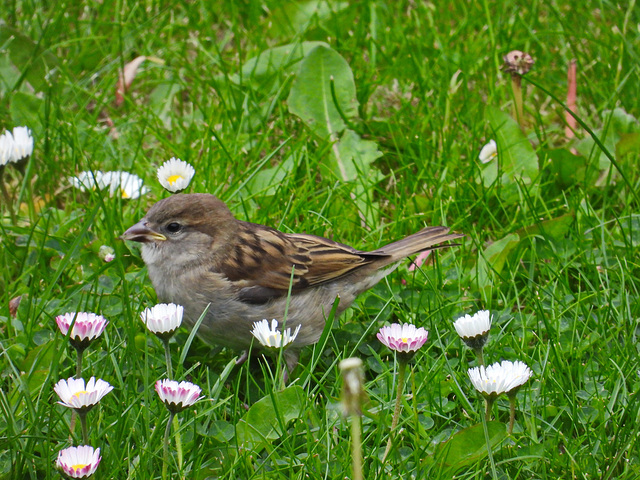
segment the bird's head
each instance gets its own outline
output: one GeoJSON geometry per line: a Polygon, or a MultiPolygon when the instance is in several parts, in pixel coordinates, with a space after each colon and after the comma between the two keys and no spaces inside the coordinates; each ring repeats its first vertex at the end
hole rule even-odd
{"type": "Polygon", "coordinates": [[[236,220],[223,202],[211,194],[177,194],[157,202],[139,222],[127,229],[121,237],[123,239],[142,243],[143,260],[149,265],[170,261],[177,266],[186,267],[189,263],[202,261],[226,247],[234,235],[236,220]]]}

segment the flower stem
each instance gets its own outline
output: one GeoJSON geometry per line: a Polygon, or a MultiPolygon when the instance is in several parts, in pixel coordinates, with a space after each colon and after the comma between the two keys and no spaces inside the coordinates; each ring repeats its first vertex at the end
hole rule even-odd
{"type": "Polygon", "coordinates": [[[486,422],[489,422],[491,418],[491,411],[494,400],[487,396],[486,398],[485,396],[485,418],[486,422]]]}
{"type": "Polygon", "coordinates": [[[173,377],[171,354],[169,343],[169,339],[162,339],[163,343],[165,352],[165,360],[167,368],[167,378],[172,379],[173,377]]]}
{"type": "Polygon", "coordinates": [[[162,479],[167,480],[168,476],[167,475],[168,471],[169,455],[169,438],[171,430],[171,426],[176,413],[170,412],[170,416],[167,422],[167,425],[165,430],[163,452],[163,458],[162,479]]]}
{"type": "Polygon", "coordinates": [[[86,417],[86,412],[79,412],[78,415],[80,419],[82,431],[82,434],[84,445],[89,445],[89,441],[87,424],[86,417]]]}
{"type": "Polygon", "coordinates": [[[478,347],[480,348],[475,348],[474,351],[477,357],[478,365],[484,366],[483,349],[483,347],[478,347]]]}
{"type": "Polygon", "coordinates": [[[394,434],[398,423],[401,407],[406,371],[407,362],[401,361],[398,362],[398,377],[397,384],[396,401],[389,438],[382,461],[384,463],[391,449],[394,434]]]}
{"type": "Polygon", "coordinates": [[[179,430],[179,422],[177,417],[174,414],[173,423],[176,451],[178,461],[178,465],[181,471],[183,460],[183,452],[181,440],[181,436],[179,430]]]}
{"type": "Polygon", "coordinates": [[[359,415],[352,415],[351,418],[352,456],[352,460],[353,480],[363,480],[362,463],[361,434],[361,424],[359,415]]]}
{"type": "Polygon", "coordinates": [[[2,179],[4,172],[4,166],[0,166],[0,190],[4,198],[4,202],[8,210],[13,224],[16,225],[17,221],[15,213],[13,209],[13,204],[10,196],[6,188],[2,179]]]}
{"type": "Polygon", "coordinates": [[[523,103],[522,89],[521,82],[521,76],[516,73],[512,73],[512,88],[514,96],[515,115],[519,125],[522,131],[524,131],[523,103]]]}
{"type": "Polygon", "coordinates": [[[510,419],[509,423],[508,432],[510,434],[512,433],[515,421],[515,413],[516,399],[514,394],[513,396],[509,396],[510,408],[510,419]]]}
{"type": "MultiPolygon", "coordinates": [[[[485,416],[485,418],[482,418],[482,423],[485,440],[486,445],[487,449],[487,453],[492,473],[493,480],[497,480],[498,478],[495,462],[493,457],[487,422],[488,422],[488,417],[485,416]]],[[[493,400],[490,401],[489,398],[485,397],[486,405],[493,404],[493,400]]],[[[490,407],[488,407],[487,412],[490,412],[490,407]]]]}
{"type": "Polygon", "coordinates": [[[83,351],[85,350],[77,348],[79,349],[76,349],[77,354],[76,371],[76,379],[82,378],[82,371],[83,355],[83,351]]]}

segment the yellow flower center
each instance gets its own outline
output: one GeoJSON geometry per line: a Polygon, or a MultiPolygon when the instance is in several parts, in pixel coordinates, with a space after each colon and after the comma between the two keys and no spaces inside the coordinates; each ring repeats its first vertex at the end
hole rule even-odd
{"type": "Polygon", "coordinates": [[[171,186],[179,180],[183,178],[183,176],[178,174],[176,175],[172,175],[167,178],[167,182],[168,181],[171,186]]]}
{"type": "Polygon", "coordinates": [[[77,471],[81,469],[86,467],[89,464],[75,464],[77,465],[72,465],[71,468],[75,471],[77,471]]]}
{"type": "Polygon", "coordinates": [[[125,191],[126,190],[121,188],[121,198],[126,199],[130,198],[130,195],[125,191]]]}
{"type": "Polygon", "coordinates": [[[401,340],[402,342],[406,344],[407,342],[408,344],[408,339],[407,337],[403,337],[401,340]]]}
{"type": "Polygon", "coordinates": [[[72,397],[73,398],[79,398],[82,394],[86,394],[89,392],[85,390],[82,391],[79,391],[73,394],[72,397]]]}

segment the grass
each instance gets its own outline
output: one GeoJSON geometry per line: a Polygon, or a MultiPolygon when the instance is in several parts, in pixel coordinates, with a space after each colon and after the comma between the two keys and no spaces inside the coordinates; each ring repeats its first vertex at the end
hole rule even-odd
{"type": "Polygon", "coordinates": [[[405,265],[362,297],[326,331],[319,345],[305,349],[292,386],[281,392],[273,378],[275,365],[258,358],[234,368],[234,351],[215,352],[196,338],[186,352],[187,331],[180,331],[171,344],[177,376],[201,385],[206,398],[178,416],[184,457],[181,466],[172,445],[171,478],[350,478],[350,425],[340,414],[339,360],[355,355],[364,361],[367,393],[362,432],[365,478],[637,478],[640,473],[638,448],[640,238],[638,154],[640,147],[638,56],[640,17],[635,3],[538,1],[431,4],[426,2],[317,3],[256,2],[202,3],[126,2],[45,3],[16,0],[3,2],[4,22],[0,27],[0,128],[29,125],[36,140],[35,152],[22,169],[7,166],[2,177],[18,220],[13,221],[5,198],[0,206],[0,479],[59,478],[53,464],[58,450],[81,440],[78,427],[69,442],[70,412],[58,404],[52,385],[75,373],[75,354],[55,327],[54,316],[70,311],[94,311],[111,320],[104,337],[85,352],[84,375],[105,379],[116,388],[88,415],[90,443],[103,452],[96,478],[160,479],[163,435],[168,415],[151,386],[165,374],[163,345],[145,332],[138,313],[157,301],[136,247],[117,238],[165,193],[155,179],[156,168],[173,155],[193,164],[197,173],[187,192],[211,192],[225,200],[238,218],[291,231],[320,234],[363,249],[373,249],[429,225],[442,224],[467,235],[460,247],[440,251],[422,268],[410,273],[405,265]],[[358,105],[352,127],[362,141],[371,141],[382,156],[363,164],[356,178],[345,180],[332,162],[332,146],[287,109],[297,64],[263,78],[242,70],[248,60],[274,46],[322,40],[345,59],[354,75],[358,105]],[[484,407],[465,373],[476,361],[453,331],[452,320],[480,309],[491,310],[494,320],[485,360],[523,360],[535,374],[519,394],[514,434],[506,436],[509,402],[500,398],[488,427],[494,442],[490,459],[480,425],[484,407]],[[381,463],[391,424],[397,371],[391,354],[374,338],[379,326],[400,320],[428,328],[429,340],[408,368],[403,411],[388,461],[381,463]],[[67,178],[87,170],[127,170],[142,177],[151,192],[132,200],[72,189],[67,178]],[[534,69],[523,78],[525,132],[492,122],[491,109],[513,116],[511,81],[500,69],[503,55],[516,48],[534,56],[534,69]],[[573,139],[564,135],[567,67],[575,57],[578,67],[578,117],[589,130],[578,126],[573,139]],[[139,55],[147,56],[121,106],[115,106],[115,92],[121,68],[139,55]],[[499,140],[499,161],[482,166],[476,157],[491,137],[499,140]],[[104,264],[96,254],[102,244],[116,249],[116,260],[104,264]],[[526,158],[534,158],[535,176],[521,175],[518,168],[526,158]],[[457,438],[463,441],[462,453],[445,453],[457,438]],[[9,303],[21,296],[15,316],[10,313],[9,303]]]}

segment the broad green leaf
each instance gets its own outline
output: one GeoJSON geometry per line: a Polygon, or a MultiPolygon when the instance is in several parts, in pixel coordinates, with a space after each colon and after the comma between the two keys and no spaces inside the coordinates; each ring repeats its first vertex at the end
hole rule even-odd
{"type": "MultiPolygon", "coordinates": [[[[487,456],[487,445],[482,424],[478,424],[460,431],[453,435],[449,440],[438,445],[434,454],[437,463],[443,467],[454,469],[458,469],[473,464],[487,456]]],[[[506,430],[505,425],[499,422],[493,421],[487,423],[487,427],[490,447],[492,448],[500,443],[506,436],[506,430]]]]}
{"type": "MultiPolygon", "coordinates": [[[[589,136],[575,143],[575,149],[588,160],[588,164],[598,168],[600,170],[606,170],[611,167],[611,163],[608,157],[602,152],[600,148],[595,142],[591,136],[589,136]]],[[[594,133],[609,152],[615,159],[616,145],[620,138],[619,134],[610,127],[605,131],[602,129],[595,130],[594,133]]]]}
{"type": "Polygon", "coordinates": [[[289,111],[301,118],[306,125],[321,139],[329,141],[336,141],[339,135],[345,128],[345,123],[340,115],[331,91],[331,78],[334,82],[335,98],[344,116],[349,119],[354,118],[357,114],[358,105],[353,74],[345,59],[332,49],[322,46],[317,46],[302,61],[288,97],[289,111]]]}
{"type": "Polygon", "coordinates": [[[282,2],[280,6],[274,12],[270,23],[271,23],[278,33],[289,36],[301,33],[308,29],[311,23],[315,21],[318,22],[332,18],[339,12],[349,6],[349,2],[328,2],[325,0],[309,0],[305,1],[296,1],[282,2]]]}
{"type": "Polygon", "coordinates": [[[358,134],[351,130],[347,129],[344,133],[339,142],[335,144],[329,162],[332,168],[333,173],[341,180],[345,182],[354,180],[357,178],[366,178],[371,171],[370,164],[383,155],[378,149],[378,145],[372,141],[362,139],[358,134]]]}
{"type": "MultiPolygon", "coordinates": [[[[25,78],[34,89],[36,91],[43,91],[47,89],[51,76],[59,64],[58,60],[53,53],[40,47],[30,38],[19,31],[0,22],[0,47],[3,50],[8,50],[11,61],[16,68],[23,74],[26,70],[25,78]]],[[[13,84],[11,88],[16,88],[13,84]]]]}
{"type": "Polygon", "coordinates": [[[621,135],[620,141],[616,145],[616,149],[615,151],[616,157],[621,158],[628,154],[635,153],[637,154],[640,153],[640,133],[629,133],[621,135]]]}
{"type": "Polygon", "coordinates": [[[299,385],[295,385],[265,397],[256,402],[236,425],[237,446],[248,449],[257,449],[265,446],[272,441],[277,439],[284,434],[287,423],[300,417],[303,413],[306,397],[304,390],[299,385]]]}
{"type": "MultiPolygon", "coordinates": [[[[575,155],[566,149],[554,149],[545,152],[550,162],[550,168],[556,178],[557,183],[561,187],[566,188],[585,181],[587,177],[588,167],[587,159],[582,156],[575,155]]],[[[597,175],[597,169],[591,169],[593,173],[597,175]]]]}
{"type": "MultiPolygon", "coordinates": [[[[495,136],[498,147],[498,162],[501,174],[500,180],[504,188],[517,183],[522,183],[528,187],[530,194],[535,194],[537,187],[535,183],[539,173],[538,158],[530,142],[522,132],[516,121],[500,110],[492,107],[487,107],[485,115],[495,136]]],[[[501,197],[506,200],[505,195],[512,199],[513,189],[505,188],[501,197]]]]}
{"type": "Polygon", "coordinates": [[[299,63],[310,51],[319,46],[330,47],[325,42],[315,41],[306,42],[283,45],[265,50],[258,55],[246,61],[241,70],[242,74],[242,80],[238,74],[231,77],[232,81],[238,84],[243,83],[248,83],[252,88],[261,90],[265,92],[272,91],[273,87],[277,84],[276,80],[278,75],[286,75],[295,73],[299,63]]]}
{"type": "Polygon", "coordinates": [[[492,286],[494,275],[500,274],[507,259],[512,250],[518,245],[520,238],[518,234],[510,234],[505,237],[496,241],[487,247],[479,258],[477,266],[478,282],[479,288],[483,290],[492,286]]]}
{"type": "Polygon", "coordinates": [[[252,194],[258,194],[262,196],[266,196],[275,195],[286,183],[287,176],[291,174],[295,166],[293,157],[289,156],[282,162],[276,166],[260,170],[247,184],[247,190],[252,194]]]}
{"type": "Polygon", "coordinates": [[[15,125],[22,125],[27,126],[33,131],[37,133],[43,131],[41,117],[45,113],[40,111],[44,108],[44,100],[28,93],[19,92],[15,92],[11,97],[10,111],[12,120],[15,125]]]}
{"type": "Polygon", "coordinates": [[[563,238],[569,230],[574,220],[575,215],[572,213],[568,213],[559,217],[543,221],[533,225],[520,229],[517,233],[520,238],[537,235],[559,239],[563,238]]]}

